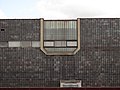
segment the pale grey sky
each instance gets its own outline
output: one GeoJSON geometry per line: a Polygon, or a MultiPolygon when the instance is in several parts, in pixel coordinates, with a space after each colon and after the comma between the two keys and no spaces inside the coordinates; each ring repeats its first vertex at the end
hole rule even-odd
{"type": "Polygon", "coordinates": [[[54,19],[65,19],[74,18],[72,19],[81,18],[115,18],[120,18],[120,0],[0,0],[0,19],[5,18],[37,18],[54,19]]]}

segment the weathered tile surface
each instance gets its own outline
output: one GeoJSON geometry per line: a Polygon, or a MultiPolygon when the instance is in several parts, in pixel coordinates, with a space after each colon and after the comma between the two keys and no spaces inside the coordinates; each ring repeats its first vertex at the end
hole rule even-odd
{"type": "MultiPolygon", "coordinates": [[[[117,19],[101,19],[103,18],[97,19],[92,19],[82,18],[80,27],[81,29],[80,31],[81,47],[80,51],[75,55],[71,56],[48,56],[43,53],[40,49],[38,46],[38,48],[30,47],[23,48],[17,47],[10,48],[8,47],[4,47],[0,48],[0,87],[59,87],[60,81],[61,80],[74,80],[72,79],[81,80],[82,82],[82,87],[120,87],[120,19],[116,18],[117,19]]],[[[5,28],[5,31],[0,32],[0,42],[5,41],[21,41],[19,40],[26,41],[39,41],[40,37],[39,28],[40,30],[39,21],[40,20],[0,20],[0,28],[5,28]]]]}

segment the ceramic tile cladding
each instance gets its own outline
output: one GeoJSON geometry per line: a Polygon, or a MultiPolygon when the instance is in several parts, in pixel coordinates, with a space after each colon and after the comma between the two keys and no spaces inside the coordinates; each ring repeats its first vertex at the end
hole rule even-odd
{"type": "MultiPolygon", "coordinates": [[[[86,19],[88,18],[82,18],[80,21],[80,41],[81,43],[80,48],[81,46],[79,53],[78,51],[75,55],[67,56],[57,56],[51,55],[53,56],[46,55],[41,51],[39,47],[28,47],[24,48],[18,47],[0,47],[0,87],[59,87],[60,85],[60,80],[81,80],[82,82],[82,87],[120,87],[120,19],[118,18],[109,19],[95,18],[90,19],[92,18],[86,19]]],[[[4,30],[0,31],[0,40],[1,44],[0,45],[3,45],[3,42],[12,41],[39,41],[40,39],[40,24],[39,20],[35,19],[36,20],[7,20],[1,19],[0,22],[0,28],[4,28],[4,30]]]]}
{"type": "Polygon", "coordinates": [[[12,19],[14,20],[10,19],[1,19],[0,22],[0,29],[4,29],[4,32],[3,30],[1,31],[0,32],[0,41],[15,41],[13,40],[17,41],[18,39],[18,41],[23,40],[21,41],[27,40],[27,41],[31,40],[29,41],[36,40],[40,40],[40,32],[39,34],[40,27],[40,23],[39,19],[12,19]]]}

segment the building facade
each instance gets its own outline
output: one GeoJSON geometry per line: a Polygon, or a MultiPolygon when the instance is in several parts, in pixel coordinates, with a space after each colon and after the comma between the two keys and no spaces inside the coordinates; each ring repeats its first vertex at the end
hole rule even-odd
{"type": "Polygon", "coordinates": [[[79,18],[81,19],[67,20],[55,20],[33,19],[0,19],[0,87],[60,87],[60,80],[81,80],[81,87],[120,87],[120,18],[79,18]]]}

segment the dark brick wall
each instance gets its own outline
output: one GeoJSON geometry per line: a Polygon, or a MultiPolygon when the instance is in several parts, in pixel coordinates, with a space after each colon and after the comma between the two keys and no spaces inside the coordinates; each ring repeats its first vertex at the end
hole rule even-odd
{"type": "Polygon", "coordinates": [[[0,41],[18,41],[23,40],[21,41],[28,40],[26,41],[38,40],[39,42],[40,36],[40,20],[38,19],[12,19],[14,20],[8,19],[1,19],[0,22],[0,29],[3,28],[6,30],[1,32],[0,33],[0,41]]]}
{"type": "MultiPolygon", "coordinates": [[[[0,48],[0,87],[59,87],[60,81],[61,80],[69,80],[74,79],[83,81],[82,82],[82,87],[120,87],[120,19],[101,19],[103,18],[97,19],[92,19],[82,18],[81,21],[80,28],[81,28],[80,32],[81,44],[81,48],[79,52],[78,51],[76,55],[70,56],[48,56],[43,53],[40,49],[41,48],[12,48],[4,47],[0,48]]],[[[39,20],[0,20],[0,27],[5,28],[6,32],[0,32],[0,41],[18,40],[39,40],[39,20]]]]}

